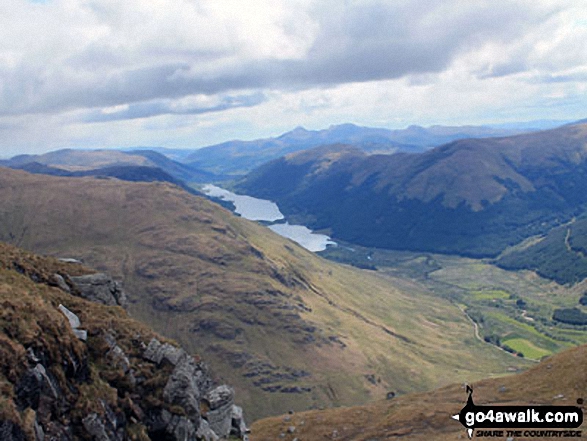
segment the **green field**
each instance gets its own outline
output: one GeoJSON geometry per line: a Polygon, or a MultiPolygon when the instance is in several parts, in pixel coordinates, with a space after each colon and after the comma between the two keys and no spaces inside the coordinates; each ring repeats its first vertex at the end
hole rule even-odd
{"type": "Polygon", "coordinates": [[[470,293],[475,300],[489,300],[502,299],[506,299],[510,298],[510,294],[506,291],[497,289],[489,289],[487,290],[475,290],[470,293]]]}
{"type": "Polygon", "coordinates": [[[538,347],[531,342],[525,339],[521,338],[515,338],[503,341],[503,344],[508,346],[515,351],[523,354],[525,358],[533,359],[538,360],[545,356],[551,355],[553,352],[538,347]]]}

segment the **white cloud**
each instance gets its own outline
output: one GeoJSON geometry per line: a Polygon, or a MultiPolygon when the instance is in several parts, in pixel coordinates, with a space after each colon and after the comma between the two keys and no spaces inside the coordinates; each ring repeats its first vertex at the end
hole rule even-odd
{"type": "Polygon", "coordinates": [[[0,149],[37,149],[82,145],[101,147],[139,144],[182,145],[193,147],[240,135],[248,137],[275,135],[300,123],[314,129],[345,121],[392,126],[415,123],[467,123],[514,118],[583,117],[587,71],[587,10],[573,1],[517,1],[407,0],[392,2],[369,0],[251,0],[49,0],[40,3],[23,0],[3,0],[0,4],[0,149]]]}

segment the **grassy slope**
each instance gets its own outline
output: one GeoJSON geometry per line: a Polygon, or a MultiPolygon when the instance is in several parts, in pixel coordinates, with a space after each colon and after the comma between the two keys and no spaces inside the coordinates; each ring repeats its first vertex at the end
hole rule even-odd
{"type": "MultiPolygon", "coordinates": [[[[251,440],[256,441],[277,439],[282,432],[286,435],[280,438],[289,441],[295,438],[309,441],[329,439],[348,440],[398,439],[415,441],[422,440],[445,440],[466,439],[465,431],[459,422],[452,420],[450,416],[459,413],[466,401],[466,393],[461,383],[427,393],[407,395],[391,401],[382,401],[365,406],[300,413],[287,418],[279,417],[259,421],[252,425],[251,440]],[[289,434],[286,429],[291,426],[295,426],[295,433],[289,434]]],[[[521,374],[497,379],[489,379],[473,384],[475,404],[521,405],[536,404],[576,405],[578,398],[585,398],[587,391],[587,346],[581,346],[549,358],[537,366],[521,374]]],[[[585,420],[582,427],[583,434],[587,425],[585,420]]],[[[583,414],[586,407],[583,403],[583,414]]]]}
{"type": "Polygon", "coordinates": [[[306,409],[313,406],[354,404],[384,396],[388,390],[404,393],[505,372],[507,368],[525,363],[476,340],[470,323],[455,306],[407,283],[399,289],[389,279],[324,260],[256,224],[234,216],[218,206],[163,183],[130,183],[108,180],[54,178],[3,169],[0,173],[0,239],[35,251],[76,258],[123,279],[132,302],[130,312],[165,335],[178,340],[188,350],[201,354],[228,383],[235,385],[241,401],[251,419],[292,409],[306,409]],[[310,388],[308,393],[267,392],[263,387],[310,388]],[[373,374],[375,385],[365,377],[373,374]],[[311,375],[299,377],[302,370],[311,375]]]}

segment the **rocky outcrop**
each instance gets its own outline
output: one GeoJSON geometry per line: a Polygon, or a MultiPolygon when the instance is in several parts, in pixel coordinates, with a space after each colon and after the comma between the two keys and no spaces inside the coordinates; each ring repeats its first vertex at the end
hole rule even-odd
{"type": "Polygon", "coordinates": [[[156,339],[152,339],[145,350],[143,357],[148,360],[158,365],[168,364],[173,366],[173,370],[167,381],[163,391],[163,398],[168,404],[181,407],[184,412],[184,416],[173,415],[169,418],[164,431],[175,439],[189,439],[193,436],[200,439],[213,440],[233,435],[241,438],[245,437],[248,430],[245,425],[242,410],[234,404],[234,391],[226,385],[221,385],[214,388],[207,368],[202,362],[197,362],[182,349],[174,347],[168,343],[163,344],[156,339]],[[201,408],[208,409],[202,413],[201,408]]]}
{"type": "Polygon", "coordinates": [[[120,305],[124,295],[117,284],[107,276],[99,274],[71,278],[61,267],[59,274],[49,268],[34,269],[32,265],[43,265],[42,257],[19,256],[32,266],[24,271],[13,270],[18,266],[3,264],[0,255],[0,286],[12,285],[10,290],[0,290],[0,440],[15,441],[75,440],[96,441],[156,440],[175,441],[215,441],[230,436],[245,439],[247,431],[241,409],[234,404],[234,392],[229,386],[215,384],[206,365],[170,342],[164,342],[150,330],[129,318],[121,308],[111,308],[103,305],[120,305]]]}
{"type": "Polygon", "coordinates": [[[82,297],[93,302],[113,306],[117,305],[125,307],[127,303],[127,298],[119,283],[114,281],[110,276],[102,273],[98,273],[79,276],[69,278],[82,297]]]}

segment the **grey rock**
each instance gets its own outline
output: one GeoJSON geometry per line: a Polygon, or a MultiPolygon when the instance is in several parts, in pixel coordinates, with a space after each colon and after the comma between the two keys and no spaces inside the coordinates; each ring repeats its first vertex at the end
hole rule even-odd
{"type": "Polygon", "coordinates": [[[65,280],[62,276],[58,274],[54,274],[53,276],[58,287],[64,291],[68,293],[72,292],[71,291],[70,288],[67,284],[65,280]]]}
{"type": "Polygon", "coordinates": [[[200,421],[200,425],[196,433],[196,436],[200,439],[206,441],[217,441],[220,439],[219,438],[210,427],[207,421],[203,419],[200,421]]]}
{"type": "Polygon", "coordinates": [[[38,363],[42,360],[41,359],[37,357],[32,347],[29,347],[26,352],[27,358],[29,362],[37,364],[38,363]]]}
{"type": "Polygon", "coordinates": [[[225,385],[221,385],[208,392],[206,395],[205,400],[208,404],[210,409],[206,414],[206,418],[212,430],[220,437],[228,437],[231,432],[233,424],[232,422],[233,410],[234,391],[229,387],[225,385]]]}
{"type": "Polygon", "coordinates": [[[195,425],[189,420],[186,417],[174,415],[166,429],[166,432],[171,436],[174,441],[190,441],[195,439],[196,429],[195,425]]]}
{"type": "Polygon", "coordinates": [[[110,437],[107,434],[106,429],[103,422],[100,418],[96,413],[92,413],[85,417],[82,421],[83,426],[85,429],[91,436],[94,441],[111,441],[110,437]]]}
{"type": "Polygon", "coordinates": [[[200,419],[200,400],[201,396],[200,389],[201,378],[203,374],[199,367],[192,357],[184,357],[175,367],[163,391],[163,397],[168,403],[182,406],[189,418],[196,421],[200,419]]]}
{"type": "Polygon", "coordinates": [[[83,263],[79,260],[74,258],[59,258],[58,260],[65,263],[70,263],[81,264],[83,263]]]}
{"type": "Polygon", "coordinates": [[[136,384],[136,379],[131,369],[131,365],[129,360],[125,352],[118,346],[116,341],[112,334],[107,333],[104,337],[109,346],[109,350],[106,356],[111,359],[118,368],[121,368],[133,386],[136,384]]]}
{"type": "Polygon", "coordinates": [[[82,325],[77,315],[72,312],[60,303],[59,308],[68,320],[74,334],[78,338],[83,341],[87,341],[87,331],[85,330],[77,329],[82,325]]]}
{"type": "Polygon", "coordinates": [[[114,281],[110,276],[102,273],[71,277],[71,280],[80,293],[81,297],[94,302],[112,306],[126,306],[127,302],[126,296],[119,283],[114,281]]]}
{"type": "Polygon", "coordinates": [[[226,385],[220,385],[207,393],[205,398],[208,403],[211,410],[214,410],[224,406],[233,404],[234,397],[234,393],[233,389],[226,385]]]}
{"type": "Polygon", "coordinates": [[[167,343],[163,344],[153,337],[143,354],[143,358],[159,365],[165,360],[175,366],[182,360],[189,357],[185,351],[181,348],[177,348],[167,343]]]}
{"type": "Polygon", "coordinates": [[[35,435],[35,441],[44,441],[45,437],[43,429],[38,422],[36,418],[35,419],[33,427],[35,435]]]}
{"type": "Polygon", "coordinates": [[[250,431],[247,427],[244,419],[243,412],[242,408],[236,405],[232,405],[232,413],[231,417],[232,421],[232,433],[237,436],[241,438],[245,437],[250,431]]]}
{"type": "Polygon", "coordinates": [[[80,327],[81,323],[77,315],[72,312],[63,305],[61,303],[58,307],[61,311],[66,317],[67,318],[72,329],[76,329],[80,327]]]}
{"type": "Polygon", "coordinates": [[[85,330],[73,329],[73,332],[75,336],[79,339],[83,341],[87,341],[87,331],[85,330]]]}
{"type": "Polygon", "coordinates": [[[211,429],[218,435],[221,437],[227,437],[230,435],[232,427],[232,421],[231,417],[232,411],[231,406],[227,406],[211,411],[207,411],[206,417],[211,429]]]}

